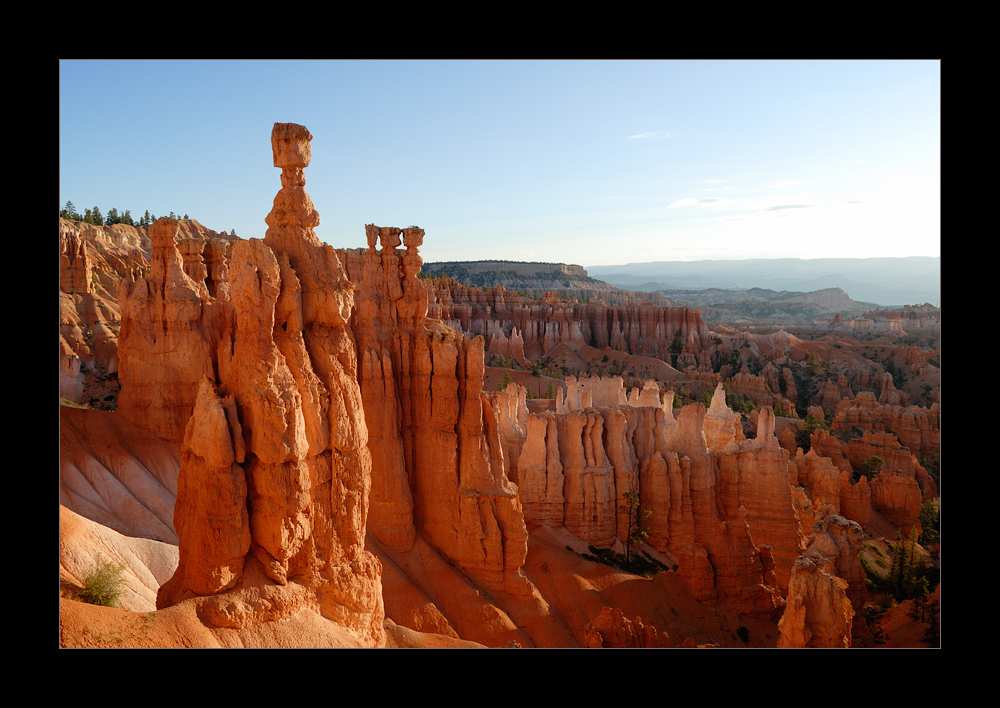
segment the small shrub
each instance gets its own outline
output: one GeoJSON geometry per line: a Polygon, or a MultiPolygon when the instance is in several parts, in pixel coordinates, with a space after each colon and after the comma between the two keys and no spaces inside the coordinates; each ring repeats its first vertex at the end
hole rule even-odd
{"type": "Polygon", "coordinates": [[[81,599],[87,603],[110,607],[118,607],[125,568],[124,563],[115,564],[106,560],[98,564],[97,568],[86,578],[84,587],[80,594],[81,599]]]}
{"type": "Polygon", "coordinates": [[[676,572],[678,565],[668,566],[640,551],[633,554],[627,563],[624,555],[616,553],[611,549],[599,548],[589,544],[590,554],[579,554],[584,558],[593,562],[599,563],[623,570],[650,579],[657,574],[663,572],[676,572]]]}

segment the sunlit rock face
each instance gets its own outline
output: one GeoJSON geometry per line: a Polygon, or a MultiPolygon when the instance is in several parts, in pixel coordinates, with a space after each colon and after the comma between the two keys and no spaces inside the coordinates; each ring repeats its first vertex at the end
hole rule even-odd
{"type": "Polygon", "coordinates": [[[153,255],[149,277],[123,286],[123,414],[167,439],[183,441],[175,520],[180,542],[180,564],[173,578],[161,587],[156,604],[161,608],[193,597],[199,601],[199,616],[211,626],[240,629],[263,621],[286,618],[308,606],[352,632],[367,646],[384,644],[380,562],[364,548],[371,480],[371,461],[353,335],[348,325],[354,305],[353,288],[335,251],[319,241],[312,230],[320,221],[304,188],[311,136],[303,126],[276,123],[271,137],[275,166],[282,169],[281,187],[268,218],[266,239],[235,242],[223,287],[207,287],[210,268],[184,270],[184,258],[176,246],[176,220],[160,219],[151,229],[153,255]]]}
{"type": "Polygon", "coordinates": [[[523,595],[531,590],[520,570],[527,553],[527,533],[520,499],[505,470],[504,446],[521,444],[511,430],[501,433],[511,420],[500,413],[501,399],[482,391],[485,371],[483,338],[469,338],[427,317],[428,291],[418,276],[422,263],[419,252],[425,233],[419,228],[382,227],[366,225],[368,247],[340,252],[354,287],[356,306],[350,321],[361,363],[360,387],[368,427],[373,469],[370,528],[375,539],[396,551],[410,551],[418,533],[465,572],[489,589],[523,595]]]}
{"type": "Polygon", "coordinates": [[[655,511],[647,521],[648,545],[676,563],[678,573],[701,600],[727,603],[752,613],[766,613],[775,607],[779,586],[786,588],[793,563],[802,550],[800,522],[791,491],[788,453],[778,445],[769,408],[759,419],[758,438],[751,440],[737,439],[731,411],[716,408],[713,428],[723,449],[711,451],[706,439],[706,408],[699,403],[683,407],[676,421],[658,404],[579,408],[578,398],[591,398],[590,390],[585,396],[568,396],[562,411],[528,415],[525,440],[518,463],[520,492],[528,525],[562,526],[594,545],[610,546],[627,538],[628,522],[621,507],[624,492],[639,491],[643,508],[655,511]]]}

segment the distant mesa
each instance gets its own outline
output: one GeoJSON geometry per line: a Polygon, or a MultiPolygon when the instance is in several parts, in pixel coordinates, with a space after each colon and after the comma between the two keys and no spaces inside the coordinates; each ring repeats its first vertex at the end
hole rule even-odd
{"type": "Polygon", "coordinates": [[[613,290],[617,287],[591,277],[581,265],[557,263],[524,262],[496,260],[493,261],[441,262],[424,264],[423,273],[430,277],[445,275],[461,283],[482,288],[492,288],[502,285],[506,288],[514,290],[526,288],[544,290],[579,289],[613,290]]]}

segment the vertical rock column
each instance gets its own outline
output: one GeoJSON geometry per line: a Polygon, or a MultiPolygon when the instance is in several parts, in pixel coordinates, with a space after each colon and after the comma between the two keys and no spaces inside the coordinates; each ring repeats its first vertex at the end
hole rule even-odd
{"type": "Polygon", "coordinates": [[[167,440],[178,442],[183,440],[186,426],[194,408],[200,382],[205,376],[215,381],[215,341],[226,338],[219,332],[226,327],[220,308],[206,307],[209,298],[203,284],[199,285],[184,272],[183,258],[176,245],[178,226],[177,219],[162,217],[149,227],[152,242],[150,276],[131,282],[123,280],[118,291],[123,324],[119,336],[119,377],[122,383],[117,410],[119,415],[167,440]]]}
{"type": "MultiPolygon", "coordinates": [[[[274,265],[262,254],[244,261],[234,248],[234,263],[260,263],[256,278],[243,281],[242,289],[273,303],[272,314],[260,333],[274,343],[276,369],[241,386],[236,400],[271,411],[269,416],[255,416],[258,432],[251,429],[247,469],[252,515],[253,551],[271,578],[281,584],[295,577],[315,590],[322,614],[354,630],[377,645],[383,640],[380,563],[363,548],[371,483],[371,461],[358,381],[356,349],[348,324],[354,304],[353,288],[333,247],[322,244],[313,231],[320,219],[305,189],[304,169],[311,160],[311,135],[303,125],[275,123],[271,140],[275,167],[281,168],[281,188],[265,221],[269,225],[263,244],[273,253],[274,265]],[[270,421],[278,428],[260,435],[270,421]],[[269,386],[279,389],[264,400],[269,386]]],[[[263,350],[253,351],[253,359],[268,352],[266,341],[263,350]]],[[[232,277],[235,302],[238,275],[232,277]]]]}
{"type": "Polygon", "coordinates": [[[396,552],[409,550],[418,531],[444,555],[490,590],[526,594],[530,588],[520,570],[527,554],[527,532],[516,488],[505,476],[498,409],[482,389],[485,372],[483,338],[470,339],[427,317],[428,292],[417,276],[423,263],[418,251],[425,232],[416,227],[404,229],[366,225],[369,250],[343,252],[358,292],[358,307],[351,324],[364,362],[362,384],[365,416],[373,432],[370,446],[374,463],[373,504],[375,538],[396,552]],[[375,258],[375,236],[382,242],[381,258],[375,258]],[[399,253],[400,235],[407,251],[399,253]]]}
{"type": "MultiPolygon", "coordinates": [[[[310,135],[303,126],[276,123],[271,137],[275,166],[282,168],[281,189],[268,216],[266,239],[238,241],[233,245],[232,266],[216,290],[230,292],[232,336],[219,339],[216,362],[221,405],[206,382],[201,385],[195,415],[187,429],[175,521],[181,540],[181,566],[158,600],[158,607],[191,595],[223,595],[205,598],[199,605],[199,617],[212,625],[239,629],[267,620],[286,619],[309,605],[374,647],[384,644],[381,565],[364,547],[371,473],[353,337],[347,325],[354,302],[353,289],[333,248],[322,244],[312,230],[320,221],[305,190],[303,169],[310,162],[310,135]],[[229,543],[203,543],[212,532],[229,543]]],[[[151,292],[173,282],[171,277],[157,279],[158,270],[179,271],[179,281],[194,297],[208,297],[204,283],[199,290],[180,270],[180,257],[174,249],[175,259],[160,265],[154,257],[151,292]]]]}

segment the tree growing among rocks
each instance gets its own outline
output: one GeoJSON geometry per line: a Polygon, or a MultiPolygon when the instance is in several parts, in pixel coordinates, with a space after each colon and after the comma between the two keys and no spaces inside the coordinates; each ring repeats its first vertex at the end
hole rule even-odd
{"type": "Polygon", "coordinates": [[[652,514],[651,510],[642,508],[639,492],[630,490],[623,493],[622,502],[619,506],[620,510],[627,515],[627,532],[624,540],[626,552],[625,557],[626,569],[630,567],[631,553],[632,546],[639,547],[649,536],[649,532],[644,526],[645,520],[652,514]]]}

